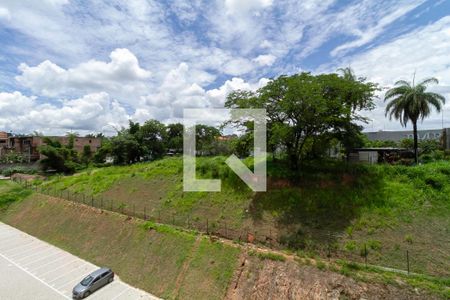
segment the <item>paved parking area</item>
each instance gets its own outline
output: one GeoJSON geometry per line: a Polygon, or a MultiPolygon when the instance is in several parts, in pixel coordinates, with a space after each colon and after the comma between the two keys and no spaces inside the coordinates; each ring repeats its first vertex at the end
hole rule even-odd
{"type": "MultiPolygon", "coordinates": [[[[71,292],[74,285],[81,281],[86,275],[100,268],[67,252],[29,235],[15,228],[0,222],[0,299],[26,300],[31,299],[72,299],[71,292]]],[[[116,276],[114,281],[91,295],[88,299],[122,300],[128,299],[156,300],[158,298],[128,285],[123,282],[116,276]]]]}

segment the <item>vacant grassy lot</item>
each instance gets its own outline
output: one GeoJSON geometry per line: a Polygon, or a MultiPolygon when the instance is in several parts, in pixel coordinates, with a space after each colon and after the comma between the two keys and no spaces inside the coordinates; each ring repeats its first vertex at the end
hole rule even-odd
{"type": "Polygon", "coordinates": [[[7,211],[2,214],[0,220],[99,265],[109,266],[118,273],[122,280],[166,299],[223,299],[235,268],[239,250],[234,247],[215,243],[190,233],[178,231],[166,226],[160,226],[131,219],[113,213],[109,213],[44,196],[34,195],[26,200],[12,204],[7,211]]]}
{"type": "Polygon", "coordinates": [[[410,252],[410,271],[450,277],[450,162],[433,163],[415,167],[393,166],[360,166],[331,163],[306,166],[297,174],[292,174],[280,163],[269,163],[269,190],[265,193],[253,193],[228,170],[223,162],[223,158],[199,158],[197,172],[198,178],[222,178],[222,191],[218,193],[182,192],[182,162],[180,158],[172,158],[129,166],[94,169],[67,177],[57,177],[40,185],[58,194],[70,195],[79,199],[93,197],[97,206],[101,200],[105,207],[111,205],[129,212],[145,212],[154,219],[183,226],[196,226],[205,229],[207,222],[210,230],[226,234],[232,238],[247,238],[247,231],[257,236],[257,240],[270,242],[273,246],[293,249],[301,254],[349,258],[360,262],[364,261],[363,255],[367,253],[369,263],[406,270],[406,251],[410,252]]]}

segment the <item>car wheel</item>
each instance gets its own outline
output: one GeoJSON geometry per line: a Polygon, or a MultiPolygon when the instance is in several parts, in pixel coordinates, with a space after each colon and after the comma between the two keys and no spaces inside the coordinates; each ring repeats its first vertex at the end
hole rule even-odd
{"type": "Polygon", "coordinates": [[[112,277],[108,279],[108,283],[110,283],[114,280],[113,279],[112,277]]]}
{"type": "Polygon", "coordinates": [[[85,298],[89,296],[90,294],[90,293],[88,290],[85,294],[84,292],[83,298],[85,298]]]}

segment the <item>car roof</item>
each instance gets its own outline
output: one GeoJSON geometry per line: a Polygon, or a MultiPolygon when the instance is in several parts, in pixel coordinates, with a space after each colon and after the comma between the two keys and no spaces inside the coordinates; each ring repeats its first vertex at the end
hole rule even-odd
{"type": "Polygon", "coordinates": [[[112,271],[108,268],[101,268],[95,271],[90,274],[93,277],[95,277],[101,274],[102,274],[107,271],[112,271]]]}

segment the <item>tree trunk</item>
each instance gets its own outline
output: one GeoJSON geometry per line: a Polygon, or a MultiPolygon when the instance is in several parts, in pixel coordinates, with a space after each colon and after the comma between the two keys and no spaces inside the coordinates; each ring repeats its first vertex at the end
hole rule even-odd
{"type": "Polygon", "coordinates": [[[418,140],[417,125],[417,121],[413,121],[413,126],[414,144],[414,150],[415,162],[417,165],[419,160],[418,157],[418,140]]]}

